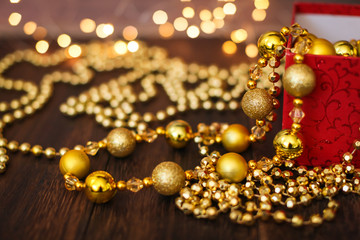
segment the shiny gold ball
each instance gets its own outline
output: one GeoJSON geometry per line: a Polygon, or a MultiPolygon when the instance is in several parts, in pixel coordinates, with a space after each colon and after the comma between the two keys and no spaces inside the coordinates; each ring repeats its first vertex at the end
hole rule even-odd
{"type": "Polygon", "coordinates": [[[290,159],[294,159],[302,155],[303,149],[303,141],[299,133],[295,133],[293,132],[289,129],[284,129],[279,132],[278,132],[273,141],[273,144],[277,155],[278,155],[282,158],[290,159]]]}
{"type": "Polygon", "coordinates": [[[261,56],[268,59],[275,55],[275,50],[277,46],[285,45],[286,43],[286,39],[283,35],[278,32],[272,31],[270,31],[260,36],[257,43],[259,52],[261,56]]]}
{"type": "Polygon", "coordinates": [[[248,166],[246,160],[240,155],[236,153],[231,152],[223,155],[218,159],[216,167],[216,171],[220,174],[223,179],[227,179],[231,181],[232,182],[239,182],[243,180],[245,178],[247,174],[248,166]]]}
{"type": "Polygon", "coordinates": [[[79,150],[71,150],[65,153],[61,158],[59,162],[59,168],[62,174],[65,175],[66,173],[70,173],[80,179],[84,177],[88,174],[90,167],[90,161],[88,156],[83,151],[79,150]]]}
{"type": "Polygon", "coordinates": [[[116,183],[113,178],[110,174],[104,171],[97,171],[92,173],[86,178],[85,183],[86,186],[84,190],[86,194],[89,199],[90,200],[96,203],[103,203],[107,202],[113,198],[116,192],[116,183]]]}
{"type": "Polygon", "coordinates": [[[185,173],[183,169],[177,164],[176,163],[167,161],[168,162],[163,162],[156,166],[152,173],[153,185],[157,192],[163,195],[172,195],[180,191],[180,190],[185,184],[185,173]]]}
{"type": "Polygon", "coordinates": [[[224,147],[227,151],[233,152],[237,152],[239,153],[245,151],[248,147],[250,143],[249,138],[250,133],[246,127],[240,124],[232,124],[226,129],[222,135],[222,143],[224,147]]]}
{"type": "Polygon", "coordinates": [[[166,126],[165,135],[167,140],[170,145],[175,148],[182,148],[186,146],[187,142],[191,139],[192,131],[192,130],[190,126],[187,122],[180,120],[176,120],[171,122],[166,126]]]}
{"type": "Polygon", "coordinates": [[[133,132],[125,128],[115,128],[108,134],[107,139],[107,149],[113,156],[118,157],[123,157],[127,156],[133,152],[135,148],[136,144],[136,140],[134,135],[133,132]]]}
{"type": "Polygon", "coordinates": [[[332,44],[332,43],[325,39],[319,38],[317,38],[312,41],[312,45],[308,53],[310,54],[317,55],[336,55],[336,53],[333,45],[332,44]]]}
{"type": "Polygon", "coordinates": [[[266,90],[257,88],[246,92],[243,97],[241,104],[244,112],[247,116],[253,119],[262,119],[264,118],[272,111],[273,107],[273,99],[272,97],[266,90]]]}
{"type": "Polygon", "coordinates": [[[346,57],[356,57],[357,55],[357,51],[356,47],[353,46],[350,42],[346,41],[339,41],[335,43],[334,46],[336,54],[336,55],[340,55],[346,57]]]}
{"type": "Polygon", "coordinates": [[[315,74],[311,68],[308,65],[304,64],[294,64],[292,65],[286,69],[283,79],[283,85],[285,90],[291,95],[295,97],[303,97],[311,93],[314,89],[316,85],[316,79],[315,74]]]}

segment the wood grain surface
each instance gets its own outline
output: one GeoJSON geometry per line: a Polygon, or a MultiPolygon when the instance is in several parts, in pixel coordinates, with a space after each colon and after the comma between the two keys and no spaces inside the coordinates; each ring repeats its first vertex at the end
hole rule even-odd
{"type": "MultiPolygon", "coordinates": [[[[341,203],[335,221],[325,223],[317,228],[313,227],[294,228],[287,224],[277,224],[273,220],[259,221],[250,227],[234,224],[229,219],[228,214],[223,214],[215,220],[201,220],[185,215],[175,207],[174,201],[175,197],[165,197],[158,194],[153,188],[144,189],[137,193],[127,191],[119,192],[111,202],[100,205],[91,203],[82,192],[70,192],[65,189],[61,173],[58,169],[58,159],[49,160],[19,153],[11,153],[7,172],[0,176],[0,240],[21,239],[67,239],[213,239],[258,239],[262,240],[273,239],[360,239],[360,197],[341,194],[335,198],[341,203]]],[[[26,141],[33,145],[39,144],[45,147],[51,146],[57,149],[64,146],[72,147],[78,144],[84,144],[89,140],[101,140],[109,131],[96,124],[92,117],[83,115],[75,118],[64,117],[59,111],[59,107],[70,95],[76,95],[89,88],[118,75],[118,71],[97,74],[92,82],[84,86],[71,86],[64,84],[57,84],[53,95],[45,108],[22,121],[17,122],[5,129],[4,134],[9,140],[26,141]]],[[[153,144],[139,144],[132,155],[123,159],[116,159],[104,151],[91,158],[91,171],[106,170],[116,179],[128,179],[134,176],[140,178],[148,177],[156,165],[164,161],[173,161],[178,163],[185,169],[190,169],[196,166],[201,158],[193,143],[181,150],[174,150],[160,137],[153,144]]],[[[217,64],[223,67],[248,61],[245,57],[239,56],[227,57],[222,54],[220,48],[222,40],[173,40],[169,41],[151,40],[147,44],[162,46],[167,49],[172,57],[181,57],[187,62],[196,62],[204,64],[217,64]]],[[[232,112],[200,111],[177,114],[175,118],[187,120],[194,129],[199,122],[210,123],[214,121],[234,123],[241,123],[248,127],[254,125],[245,116],[242,111],[232,112]]],[[[44,74],[55,69],[36,68],[24,62],[9,69],[5,76],[25,79],[38,83],[44,74]]],[[[281,119],[278,119],[272,132],[264,144],[256,144],[243,154],[247,160],[273,155],[272,138],[281,127],[281,119]]],[[[17,49],[29,47],[27,42],[18,40],[9,39],[0,41],[0,57],[17,49]]],[[[156,99],[139,107],[140,112],[156,110],[169,103],[164,93],[162,91],[156,99]]],[[[311,206],[297,208],[293,212],[301,212],[306,216],[322,210],[327,205],[325,201],[315,201],[311,206]]],[[[8,100],[20,95],[15,92],[0,90],[0,100],[8,100]]],[[[224,153],[224,149],[220,145],[217,149],[224,153]]]]}

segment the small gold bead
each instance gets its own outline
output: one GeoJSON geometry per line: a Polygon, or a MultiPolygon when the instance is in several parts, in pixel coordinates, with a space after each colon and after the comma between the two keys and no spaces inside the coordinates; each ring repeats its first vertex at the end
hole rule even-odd
{"type": "Polygon", "coordinates": [[[153,185],[153,181],[151,177],[147,177],[143,179],[143,182],[145,187],[149,187],[153,185]]]}
{"type": "Polygon", "coordinates": [[[50,147],[49,147],[45,149],[44,153],[47,158],[54,158],[56,155],[56,150],[54,148],[50,147]]]}
{"type": "Polygon", "coordinates": [[[106,141],[102,140],[103,141],[99,141],[98,144],[99,148],[106,148],[106,144],[107,146],[106,141]]]}
{"type": "Polygon", "coordinates": [[[272,158],[273,160],[274,165],[279,166],[283,164],[283,161],[280,156],[276,155],[272,158]]]}
{"type": "Polygon", "coordinates": [[[294,107],[301,107],[303,104],[303,100],[299,98],[294,98],[293,103],[294,107]]]}
{"type": "Polygon", "coordinates": [[[266,67],[268,62],[267,63],[267,59],[265,58],[259,58],[258,61],[258,66],[262,68],[266,67]]]}
{"type": "Polygon", "coordinates": [[[353,144],[353,146],[356,150],[360,150],[360,140],[355,140],[353,144]]]}
{"type": "Polygon", "coordinates": [[[69,149],[64,147],[65,148],[61,148],[59,151],[60,156],[63,156],[67,151],[68,153],[69,149]]]}
{"type": "Polygon", "coordinates": [[[23,143],[19,146],[19,150],[23,153],[28,153],[30,151],[31,147],[32,146],[28,143],[23,143]]]}
{"type": "Polygon", "coordinates": [[[323,220],[319,214],[315,214],[311,216],[310,219],[311,225],[316,226],[318,226],[322,224],[323,220]]]}
{"type": "Polygon", "coordinates": [[[185,176],[186,180],[190,180],[195,179],[196,176],[193,170],[186,170],[185,172],[185,176]]]}
{"type": "Polygon", "coordinates": [[[265,125],[265,121],[263,120],[256,120],[256,125],[259,127],[261,127],[265,125]]]}
{"type": "Polygon", "coordinates": [[[19,146],[19,143],[16,141],[11,141],[7,144],[9,145],[7,146],[10,151],[17,151],[19,146]]]}
{"type": "Polygon", "coordinates": [[[156,133],[159,135],[164,135],[166,132],[164,128],[164,127],[161,126],[156,128],[156,133]]]}
{"type": "Polygon", "coordinates": [[[249,141],[253,143],[257,141],[257,140],[254,134],[250,134],[249,139],[249,141]]]}
{"type": "Polygon", "coordinates": [[[34,145],[31,149],[32,154],[34,154],[36,156],[40,156],[42,154],[43,150],[43,148],[39,145],[34,145]]]}
{"type": "Polygon", "coordinates": [[[124,190],[126,190],[126,182],[121,180],[122,181],[118,181],[116,184],[117,189],[121,191],[124,190]]]}
{"type": "Polygon", "coordinates": [[[247,87],[251,90],[256,88],[257,86],[257,82],[253,80],[249,80],[247,83],[247,87]]]}
{"type": "Polygon", "coordinates": [[[82,191],[84,188],[85,190],[86,184],[83,182],[78,181],[78,182],[75,183],[75,187],[77,191],[82,191]]]}
{"type": "Polygon", "coordinates": [[[256,161],[254,160],[250,160],[248,163],[249,168],[252,169],[256,169],[257,165],[256,161]]]}
{"type": "Polygon", "coordinates": [[[274,212],[273,215],[274,220],[279,223],[284,221],[286,220],[286,216],[284,211],[280,210],[278,210],[274,212]]]}
{"type": "Polygon", "coordinates": [[[303,225],[303,221],[304,221],[302,216],[298,215],[294,215],[291,220],[292,226],[297,227],[299,227],[303,225]]]}
{"type": "Polygon", "coordinates": [[[8,140],[4,138],[0,138],[0,147],[6,147],[8,141],[6,141],[8,140]]]}
{"type": "Polygon", "coordinates": [[[299,54],[295,54],[293,58],[295,63],[299,64],[303,62],[304,58],[304,56],[299,54]]]}
{"type": "Polygon", "coordinates": [[[136,133],[135,138],[136,142],[142,142],[142,140],[143,140],[141,135],[137,134],[136,133]]]}
{"type": "Polygon", "coordinates": [[[201,146],[199,150],[199,153],[204,156],[208,154],[209,150],[207,146],[201,146]]]}
{"type": "Polygon", "coordinates": [[[298,123],[292,123],[291,130],[295,132],[299,132],[301,128],[301,125],[298,123]]]}
{"type": "Polygon", "coordinates": [[[287,27],[282,27],[280,31],[281,34],[285,36],[289,35],[290,31],[291,30],[287,27]]]}

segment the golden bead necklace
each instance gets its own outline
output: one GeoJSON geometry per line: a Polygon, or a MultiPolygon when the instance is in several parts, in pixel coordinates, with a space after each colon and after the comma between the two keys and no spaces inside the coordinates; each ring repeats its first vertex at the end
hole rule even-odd
{"type": "MultiPolygon", "coordinates": [[[[145,187],[153,186],[160,194],[167,195],[180,194],[175,201],[176,206],[187,214],[192,214],[198,218],[213,218],[223,212],[230,212],[230,219],[237,223],[250,225],[257,219],[267,219],[271,217],[278,222],[288,222],[296,227],[310,224],[316,227],[325,220],[332,220],[339,205],[333,198],[340,191],[360,194],[360,175],[351,163],[354,152],[360,148],[360,141],[355,139],[353,152],[344,154],[342,164],[335,164],[327,168],[316,167],[312,169],[302,166],[295,166],[295,159],[301,155],[303,149],[302,140],[298,134],[301,128],[300,123],[305,114],[301,110],[302,102],[301,98],[311,92],[315,85],[315,78],[310,68],[302,62],[311,42],[306,30],[295,24],[289,28],[285,27],[279,32],[269,32],[260,37],[258,44],[262,57],[249,72],[250,79],[246,85],[250,91],[245,93],[241,105],[245,113],[250,117],[256,119],[256,125],[251,130],[251,135],[246,128],[238,124],[231,125],[216,123],[209,125],[199,124],[195,133],[188,124],[181,120],[172,121],[165,127],[150,128],[149,124],[156,121],[163,121],[181,112],[193,109],[237,110],[240,106],[238,100],[245,89],[243,82],[244,74],[240,66],[229,71],[213,66],[207,67],[194,64],[187,65],[177,59],[168,59],[163,49],[142,47],[140,52],[123,56],[109,55],[109,46],[97,43],[82,46],[86,53],[72,66],[75,74],[55,72],[44,77],[39,88],[34,84],[10,79],[0,78],[0,86],[6,89],[23,90],[28,93],[18,100],[0,103],[0,110],[13,112],[4,114],[0,126],[1,130],[16,119],[21,119],[41,108],[47,101],[53,89],[53,83],[61,81],[73,84],[85,84],[90,80],[93,73],[89,66],[98,71],[107,71],[119,68],[132,69],[117,78],[83,93],[77,97],[71,97],[59,109],[70,117],[83,113],[94,115],[97,122],[108,128],[114,128],[105,139],[97,142],[91,141],[84,146],[78,145],[72,151],[62,147],[58,152],[51,148],[44,149],[39,144],[32,147],[27,143],[19,144],[15,141],[8,142],[2,135],[0,139],[1,166],[4,170],[8,159],[6,150],[28,152],[49,157],[61,156],[59,167],[64,176],[65,186],[68,190],[84,191],[89,199],[97,203],[103,203],[111,200],[117,190],[129,190],[135,193],[145,187]],[[132,178],[127,181],[115,181],[109,173],[102,171],[96,171],[87,176],[83,183],[80,179],[87,175],[89,168],[89,155],[96,155],[99,149],[106,149],[116,157],[123,157],[133,153],[137,142],[153,142],[159,135],[164,135],[170,145],[176,148],[184,147],[191,139],[198,145],[200,154],[203,158],[194,170],[183,171],[180,166],[172,162],[163,162],[154,169],[151,176],[143,179],[132,178]],[[266,91],[257,87],[265,66],[269,65],[271,69],[267,78],[274,84],[280,80],[280,74],[274,71],[280,66],[289,34],[293,37],[303,37],[296,44],[293,50],[296,54],[294,58],[296,64],[286,71],[283,80],[285,90],[295,97],[294,108],[290,113],[293,123],[291,129],[281,130],[274,139],[276,154],[273,158],[264,157],[257,161],[253,160],[246,162],[244,158],[236,152],[243,152],[250,142],[263,140],[266,132],[272,128],[268,121],[274,121],[276,117],[272,110],[280,105],[276,98],[280,92],[278,86],[273,85],[266,91]],[[139,114],[134,109],[134,102],[145,102],[156,96],[156,84],[162,85],[173,105],[154,113],[139,114]],[[307,205],[314,199],[325,198],[330,201],[321,214],[312,214],[308,220],[297,214],[290,216],[282,209],[291,209],[298,205],[307,205]],[[229,152],[222,155],[218,152],[209,150],[210,145],[221,142],[229,152]],[[130,85],[140,78],[143,90],[137,97],[130,85]],[[188,90],[181,84],[185,82],[190,83],[200,83],[196,89],[188,90]],[[103,107],[104,101],[109,106],[103,107]]],[[[5,57],[0,63],[1,74],[14,63],[24,60],[43,66],[56,65],[65,59],[60,51],[48,57],[40,57],[30,51],[18,51],[5,57]]]]}

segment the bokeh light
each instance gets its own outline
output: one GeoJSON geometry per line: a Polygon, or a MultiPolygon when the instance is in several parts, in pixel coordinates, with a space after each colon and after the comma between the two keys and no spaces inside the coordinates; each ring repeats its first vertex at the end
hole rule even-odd
{"type": "Polygon", "coordinates": [[[120,40],[116,42],[115,41],[114,48],[115,52],[120,55],[122,55],[126,54],[128,50],[127,51],[127,46],[126,42],[125,42],[121,40],[120,40]]]}
{"type": "Polygon", "coordinates": [[[25,34],[28,35],[32,35],[35,31],[37,27],[37,24],[35,22],[31,21],[30,21],[26,23],[25,22],[23,29],[25,34]]]}
{"type": "Polygon", "coordinates": [[[213,19],[213,21],[217,29],[219,29],[223,28],[225,23],[223,19],[213,19]]]}
{"type": "Polygon", "coordinates": [[[168,19],[168,16],[166,12],[162,10],[158,10],[156,11],[155,11],[153,15],[153,19],[154,23],[160,25],[166,23],[168,19]]]}
{"type": "Polygon", "coordinates": [[[188,26],[188,22],[185,18],[181,17],[179,17],[175,19],[174,22],[174,28],[178,31],[184,31],[186,30],[188,26]]]}
{"type": "Polygon", "coordinates": [[[46,53],[49,47],[49,43],[48,42],[44,40],[41,40],[37,42],[35,46],[35,48],[37,52],[42,54],[46,53]]]}
{"type": "Polygon", "coordinates": [[[45,38],[47,34],[47,32],[46,28],[42,27],[43,26],[38,26],[33,34],[33,38],[36,40],[40,40],[45,38]]]}
{"type": "Polygon", "coordinates": [[[96,24],[94,20],[87,18],[85,18],[81,20],[80,24],[80,28],[82,32],[86,33],[90,33],[94,31],[96,27],[96,24]]]}
{"type": "Polygon", "coordinates": [[[58,36],[57,41],[58,45],[63,48],[68,47],[71,43],[71,39],[69,35],[66,34],[62,34],[58,36]]]}
{"type": "Polygon", "coordinates": [[[128,51],[133,52],[134,52],[138,51],[139,47],[139,46],[138,42],[134,41],[130,41],[127,46],[128,50],[128,51]]]}
{"type": "Polygon", "coordinates": [[[15,4],[20,2],[22,0],[10,0],[10,4],[11,3],[15,4]]]}
{"type": "Polygon", "coordinates": [[[123,35],[124,39],[129,41],[134,40],[136,39],[138,35],[138,31],[136,27],[130,25],[130,26],[125,27],[123,30],[123,35]]]}
{"type": "Polygon", "coordinates": [[[161,37],[165,38],[169,38],[173,36],[175,30],[172,24],[168,22],[159,26],[159,33],[161,37]]]}
{"type": "Polygon", "coordinates": [[[239,29],[232,31],[230,37],[233,42],[238,43],[239,43],[247,39],[248,35],[247,31],[243,29],[239,29]]]}
{"type": "Polygon", "coordinates": [[[236,53],[237,49],[237,47],[235,43],[231,41],[227,41],[223,43],[222,48],[223,52],[229,55],[231,55],[235,53],[236,53]]]}
{"type": "Polygon", "coordinates": [[[208,21],[212,19],[212,15],[211,11],[208,10],[208,9],[204,9],[200,11],[199,16],[202,21],[208,21]]]}
{"type": "Polygon", "coordinates": [[[14,12],[12,13],[11,13],[8,19],[9,22],[11,26],[17,26],[20,22],[22,18],[22,15],[20,13],[14,12]]]}
{"type": "Polygon", "coordinates": [[[68,55],[73,58],[77,58],[77,57],[81,56],[82,50],[80,46],[76,44],[71,45],[67,50],[68,50],[68,55]]]}
{"type": "Polygon", "coordinates": [[[191,7],[185,7],[182,11],[183,16],[186,18],[193,18],[195,14],[195,12],[193,8],[191,7]]]}
{"type": "Polygon", "coordinates": [[[245,51],[246,55],[250,58],[254,58],[257,57],[258,53],[258,49],[256,45],[254,44],[248,44],[245,49],[245,51]]]}
{"type": "Polygon", "coordinates": [[[269,6],[269,1],[267,0],[255,0],[254,2],[255,8],[260,9],[267,9],[269,6]]]}
{"type": "Polygon", "coordinates": [[[231,2],[224,4],[223,8],[223,12],[227,15],[233,15],[235,14],[237,9],[235,4],[233,3],[229,3],[231,2]]]}
{"type": "Polygon", "coordinates": [[[266,17],[266,11],[262,9],[254,9],[252,13],[252,17],[254,21],[264,21],[266,17]]]}
{"type": "Polygon", "coordinates": [[[114,31],[114,26],[111,24],[99,24],[96,28],[96,33],[99,38],[105,38],[111,35],[114,31]]]}
{"type": "Polygon", "coordinates": [[[191,38],[197,38],[199,36],[200,32],[199,28],[197,26],[193,25],[191,26],[187,29],[187,35],[191,38]]]}
{"type": "Polygon", "coordinates": [[[215,24],[213,23],[215,22],[209,21],[203,21],[200,25],[200,27],[203,32],[207,34],[211,34],[215,32],[216,28],[215,24]]]}
{"type": "Polygon", "coordinates": [[[213,10],[213,15],[215,19],[224,19],[226,15],[225,14],[222,7],[218,7],[213,10]]]}

